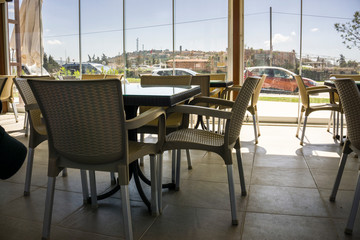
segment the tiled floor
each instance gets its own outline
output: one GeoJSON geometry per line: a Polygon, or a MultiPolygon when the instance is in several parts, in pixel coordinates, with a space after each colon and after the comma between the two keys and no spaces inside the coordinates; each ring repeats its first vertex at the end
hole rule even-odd
{"type": "MultiPolygon", "coordinates": [[[[239,222],[239,226],[232,226],[227,182],[226,169],[220,157],[212,153],[197,151],[191,151],[193,170],[187,170],[185,157],[182,162],[180,192],[163,190],[163,203],[164,207],[162,215],[155,217],[149,215],[136,190],[131,182],[131,201],[134,232],[135,239],[238,239],[275,239],[360,239],[360,227],[359,216],[352,237],[346,236],[343,232],[350,208],[357,175],[359,162],[352,154],[348,160],[336,202],[332,203],[328,200],[337,169],[341,147],[332,139],[332,135],[326,131],[325,127],[308,127],[304,147],[299,145],[299,141],[295,136],[296,126],[277,126],[261,125],[261,135],[258,145],[254,146],[252,125],[245,125],[241,131],[242,152],[248,196],[241,198],[238,173],[235,173],[237,207],[239,222]]],[[[82,203],[82,198],[79,171],[69,170],[68,177],[57,177],[54,209],[51,233],[51,240],[73,239],[100,240],[124,239],[120,193],[99,202],[99,208],[94,210],[82,203]]],[[[10,179],[0,182],[0,240],[40,240],[47,178],[47,142],[43,142],[36,150],[31,192],[29,197],[23,197],[24,178],[26,163],[18,173],[10,179]]],[[[23,118],[16,125],[12,114],[0,115],[0,124],[15,137],[27,145],[27,141],[22,130],[23,118]]],[[[105,191],[109,186],[109,174],[97,173],[98,191],[105,191]]],[[[164,182],[169,181],[170,169],[169,153],[164,153],[164,182]]],[[[148,175],[148,163],[145,161],[145,171],[148,175]]],[[[150,189],[145,187],[148,195],[150,189]]]]}

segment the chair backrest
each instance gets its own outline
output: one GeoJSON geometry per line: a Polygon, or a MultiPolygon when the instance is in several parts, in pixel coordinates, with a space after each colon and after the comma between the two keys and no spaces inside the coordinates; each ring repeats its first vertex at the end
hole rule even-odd
{"type": "MultiPolygon", "coordinates": [[[[128,159],[127,142],[127,132],[125,128],[125,117],[121,85],[120,81],[113,79],[107,80],[89,80],[79,81],[75,80],[53,81],[27,80],[37,100],[44,118],[48,133],[49,153],[52,157],[65,159],[69,162],[77,164],[110,164],[122,159],[128,159]]],[[[124,167],[129,163],[124,160],[124,167]]]]}
{"type": "Polygon", "coordinates": [[[201,96],[210,96],[210,75],[195,75],[197,76],[192,76],[191,83],[191,85],[199,85],[201,89],[201,96]]]}
{"type": "Polygon", "coordinates": [[[55,77],[48,75],[37,75],[39,76],[31,75],[27,75],[25,76],[26,75],[22,76],[19,78],[32,79],[36,79],[51,80],[56,80],[55,77]]]}
{"type": "Polygon", "coordinates": [[[1,93],[3,89],[7,79],[6,77],[0,77],[0,93],[1,93]]]}
{"type": "Polygon", "coordinates": [[[353,79],[335,79],[335,85],[340,98],[345,115],[347,126],[347,136],[354,147],[360,150],[360,120],[359,122],[360,116],[360,94],[358,89],[353,79]]]}
{"type": "Polygon", "coordinates": [[[255,107],[258,101],[261,90],[264,82],[266,78],[266,75],[264,74],[259,81],[258,85],[257,85],[251,98],[250,105],[253,107],[255,107]]]}
{"type": "Polygon", "coordinates": [[[301,100],[302,104],[305,108],[308,108],[309,106],[309,98],[306,92],[306,87],[300,75],[295,75],[295,77],[298,87],[301,100]]]}
{"type": "Polygon", "coordinates": [[[232,115],[229,124],[226,125],[225,138],[225,144],[230,145],[234,144],[237,139],[238,139],[247,107],[249,103],[251,97],[257,85],[260,80],[260,77],[252,76],[247,78],[241,88],[232,108],[232,115]]]}
{"type": "Polygon", "coordinates": [[[210,74],[210,80],[220,80],[225,81],[226,79],[226,74],[224,73],[213,73],[215,74],[210,74]]]}
{"type": "Polygon", "coordinates": [[[12,101],[13,95],[13,79],[16,77],[13,75],[0,75],[0,78],[6,78],[6,80],[3,87],[2,91],[0,91],[0,101],[12,101]]]}
{"type": "Polygon", "coordinates": [[[123,76],[124,75],[118,74],[106,74],[104,77],[104,79],[115,79],[122,80],[123,76]]]}
{"type": "Polygon", "coordinates": [[[100,79],[104,79],[105,77],[105,75],[103,74],[82,74],[81,79],[82,80],[89,80],[100,79]]]}
{"type": "Polygon", "coordinates": [[[28,105],[37,104],[37,102],[35,98],[29,85],[28,84],[27,79],[23,78],[15,78],[14,81],[15,84],[25,104],[25,106],[28,105]]]}
{"type": "Polygon", "coordinates": [[[190,85],[192,76],[191,75],[175,76],[159,76],[145,75],[141,75],[140,79],[141,83],[142,86],[151,85],[157,85],[162,86],[160,85],[177,86],[190,85]]]}
{"type": "Polygon", "coordinates": [[[330,78],[347,78],[351,79],[355,81],[360,81],[360,75],[354,74],[332,74],[331,73],[330,78]]]}
{"type": "Polygon", "coordinates": [[[41,118],[41,112],[37,104],[37,102],[29,85],[27,79],[23,78],[14,78],[14,82],[25,104],[25,110],[29,112],[30,116],[30,123],[33,128],[40,134],[45,135],[46,131],[42,128],[43,124],[41,118]]]}

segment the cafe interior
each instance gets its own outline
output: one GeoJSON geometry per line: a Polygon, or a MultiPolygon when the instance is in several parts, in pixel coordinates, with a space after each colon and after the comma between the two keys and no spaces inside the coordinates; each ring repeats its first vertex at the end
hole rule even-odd
{"type": "MultiPolygon", "coordinates": [[[[244,76],[246,66],[245,53],[246,0],[219,0],[224,7],[226,27],[226,74],[215,72],[181,76],[175,75],[176,39],[182,38],[174,33],[182,26],[175,23],[176,7],[182,4],[175,0],[166,1],[170,24],[165,26],[170,36],[170,45],[172,75],[168,76],[155,76],[151,74],[139,74],[141,82],[133,83],[130,71],[97,74],[82,71],[91,55],[85,43],[88,33],[83,17],[95,1],[65,1],[54,14],[68,18],[76,32],[70,44],[78,46],[74,62],[80,62],[78,76],[54,76],[40,67],[36,74],[25,74],[24,67],[33,53],[40,60],[38,66],[43,66],[44,51],[60,44],[46,39],[46,14],[42,12],[54,2],[46,0],[1,0],[0,5],[0,99],[3,103],[0,118],[0,160],[1,172],[0,191],[0,240],[64,239],[78,240],[155,239],[271,239],[360,239],[360,218],[357,213],[360,196],[359,164],[360,126],[357,120],[360,113],[359,74],[334,74],[321,85],[310,87],[305,85],[300,73],[293,78],[298,85],[295,103],[262,102],[261,98],[268,75],[244,76]],[[329,103],[314,105],[310,98],[327,95],[329,103]],[[22,25],[30,24],[30,19],[34,20],[33,31],[22,30],[22,25]],[[23,155],[18,166],[6,169],[23,155]],[[33,47],[23,45],[33,41],[33,47]],[[19,148],[12,148],[10,144],[17,144],[19,148]],[[276,112],[285,113],[279,117],[276,112]]],[[[130,45],[136,43],[134,52],[139,52],[137,33],[147,31],[148,37],[156,41],[157,28],[139,27],[134,35],[129,15],[138,9],[131,9],[130,1],[106,0],[107,4],[116,2],[121,9],[113,9],[121,23],[120,35],[118,60],[125,69],[132,69],[130,45]]],[[[90,43],[94,49],[111,43],[99,38],[90,43]]],[[[297,19],[302,19],[303,1],[299,1],[297,19]]],[[[60,27],[66,38],[66,19],[60,27]]],[[[51,24],[60,24],[61,20],[54,17],[51,24]]],[[[150,18],[156,18],[156,12],[149,12],[150,18]]],[[[104,25],[99,28],[106,32],[110,29],[104,25]]],[[[71,54],[65,50],[64,60],[71,54]]],[[[201,38],[200,43],[212,40],[201,38]]],[[[140,10],[142,1],[136,1],[140,10]]],[[[300,39],[300,70],[301,66],[301,43],[300,39]]]]}

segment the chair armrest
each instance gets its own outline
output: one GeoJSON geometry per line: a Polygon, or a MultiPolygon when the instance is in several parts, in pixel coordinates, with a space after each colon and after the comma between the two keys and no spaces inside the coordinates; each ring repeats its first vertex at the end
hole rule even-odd
{"type": "Polygon", "coordinates": [[[201,106],[183,105],[178,105],[167,109],[167,113],[179,112],[187,114],[195,114],[204,116],[208,116],[220,118],[225,119],[230,119],[232,112],[215,109],[201,106]]]}
{"type": "Polygon", "coordinates": [[[332,94],[336,92],[336,89],[328,88],[319,88],[315,89],[308,89],[306,90],[307,94],[311,95],[312,94],[323,93],[327,93],[332,94]]]}
{"type": "Polygon", "coordinates": [[[197,97],[188,104],[193,105],[194,105],[202,103],[205,103],[213,105],[218,105],[228,107],[233,107],[234,101],[227,100],[223,99],[208,97],[197,97]]]}
{"type": "MultiPolygon", "coordinates": [[[[136,129],[147,124],[149,122],[156,119],[157,118],[162,115],[164,115],[164,119],[166,114],[163,108],[158,107],[154,107],[139,115],[134,118],[127,120],[126,121],[126,129],[128,130],[132,129],[136,129]]],[[[165,129],[165,124],[164,127],[165,129]]]]}
{"type": "Polygon", "coordinates": [[[309,87],[305,88],[308,90],[317,89],[332,89],[330,87],[323,85],[319,86],[309,87]]]}

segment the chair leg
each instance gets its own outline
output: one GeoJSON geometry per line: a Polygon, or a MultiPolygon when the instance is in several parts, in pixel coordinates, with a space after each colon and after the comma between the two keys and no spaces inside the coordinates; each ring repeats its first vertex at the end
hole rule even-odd
{"type": "Polygon", "coordinates": [[[62,171],[62,177],[67,177],[68,173],[67,168],[64,168],[62,171]]]}
{"type": "Polygon", "coordinates": [[[305,134],[306,127],[307,121],[308,116],[305,116],[303,127],[301,140],[300,141],[300,145],[303,145],[303,142],[305,134]]]}
{"type": "Polygon", "coordinates": [[[25,130],[25,136],[27,137],[29,133],[29,116],[28,112],[25,112],[24,126],[25,130]]]}
{"type": "Polygon", "coordinates": [[[341,146],[344,142],[343,139],[343,113],[341,113],[340,116],[340,144],[341,146]]]}
{"type": "Polygon", "coordinates": [[[348,140],[346,140],[344,144],[341,157],[338,171],[333,188],[330,197],[330,201],[333,202],[335,201],[336,196],[340,183],[345,166],[347,159],[348,154],[351,153],[352,150],[350,148],[350,141],[348,140]]]}
{"type": "Polygon", "coordinates": [[[116,180],[115,173],[114,172],[110,172],[110,175],[111,185],[115,185],[116,184],[116,180]]]}
{"type": "Polygon", "coordinates": [[[176,175],[175,173],[176,178],[175,185],[176,183],[175,190],[176,191],[178,191],[180,187],[180,176],[181,160],[181,149],[177,149],[176,167],[176,175]]]}
{"type": "Polygon", "coordinates": [[[15,102],[13,101],[11,102],[14,113],[15,119],[17,124],[18,120],[18,113],[15,102]]]}
{"type": "Polygon", "coordinates": [[[87,179],[87,175],[86,170],[80,170],[81,181],[82,187],[83,199],[83,203],[85,204],[89,203],[87,201],[89,196],[88,185],[87,179]]]}
{"type": "Polygon", "coordinates": [[[328,132],[330,132],[330,129],[333,115],[334,111],[331,111],[330,117],[328,122],[327,131],[328,132]]]}
{"type": "Polygon", "coordinates": [[[336,115],[334,111],[333,118],[333,137],[335,140],[336,136],[336,115]]]}
{"type": "Polygon", "coordinates": [[[259,138],[261,134],[260,133],[259,123],[259,119],[258,115],[257,110],[255,111],[256,123],[258,136],[259,138]]]}
{"type": "MultiPolygon", "coordinates": [[[[144,142],[144,133],[141,133],[140,136],[140,142],[144,142]]],[[[141,157],[140,160],[140,166],[144,166],[144,157],[141,157]]]]}
{"type": "Polygon", "coordinates": [[[91,201],[91,205],[93,209],[96,209],[98,207],[97,200],[97,192],[96,188],[95,171],[93,170],[89,170],[89,177],[90,187],[91,201]]]}
{"type": "Polygon", "coordinates": [[[120,186],[121,192],[122,208],[124,221],[125,235],[125,239],[128,240],[133,240],[132,222],[131,218],[130,199],[129,194],[128,185],[122,185],[120,186]]]}
{"type": "Polygon", "coordinates": [[[192,168],[191,158],[190,154],[190,150],[188,149],[186,149],[187,161],[188,165],[188,169],[191,170],[192,168]]]}
{"type": "Polygon", "coordinates": [[[48,238],[49,240],[51,223],[53,206],[54,197],[54,193],[55,187],[56,177],[48,177],[47,189],[45,205],[45,210],[43,224],[42,240],[47,240],[48,238]]]}
{"type": "Polygon", "coordinates": [[[32,174],[33,162],[34,154],[34,150],[33,148],[29,148],[28,153],[28,158],[26,172],[25,183],[24,192],[24,196],[29,196],[30,194],[30,189],[32,174]]]}
{"type": "Polygon", "coordinates": [[[255,115],[252,115],[253,119],[254,134],[255,136],[255,144],[259,143],[258,142],[258,136],[257,132],[256,119],[255,115]]]}
{"type": "Polygon", "coordinates": [[[301,111],[300,116],[298,120],[297,131],[296,133],[296,137],[298,137],[301,123],[303,115],[303,111],[301,111]]]}
{"type": "Polygon", "coordinates": [[[231,208],[232,221],[232,225],[238,225],[238,222],[236,210],[236,203],[234,186],[233,173],[233,169],[232,165],[227,165],[228,184],[229,188],[229,192],[231,208]]]}
{"type": "Polygon", "coordinates": [[[175,171],[176,167],[176,150],[174,149],[175,150],[171,150],[172,154],[172,176],[171,174],[172,178],[172,183],[175,183],[176,181],[176,169],[175,171]]]}
{"type": "Polygon", "coordinates": [[[158,185],[157,181],[158,181],[157,177],[158,165],[157,163],[158,159],[154,156],[156,155],[150,155],[150,161],[151,189],[151,211],[153,216],[157,216],[159,215],[158,204],[158,185]]]}
{"type": "Polygon", "coordinates": [[[158,192],[158,204],[159,214],[163,213],[162,212],[162,180],[163,162],[163,156],[162,154],[158,154],[158,170],[157,174],[158,192]]]}
{"type": "Polygon", "coordinates": [[[242,196],[246,196],[247,194],[245,183],[244,173],[243,168],[242,162],[241,153],[240,149],[236,149],[236,151],[238,167],[239,174],[241,187],[241,194],[242,196]]]}
{"type": "Polygon", "coordinates": [[[360,197],[360,171],[358,174],[358,179],[355,192],[353,201],[350,213],[345,230],[345,233],[351,235],[353,230],[353,228],[357,213],[359,205],[360,197]]]}

